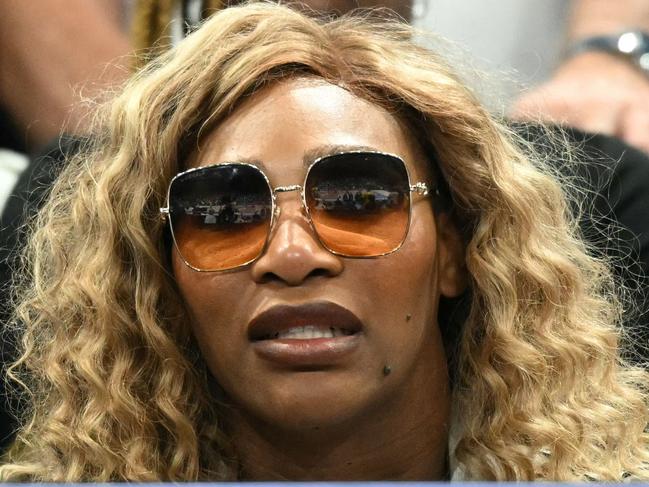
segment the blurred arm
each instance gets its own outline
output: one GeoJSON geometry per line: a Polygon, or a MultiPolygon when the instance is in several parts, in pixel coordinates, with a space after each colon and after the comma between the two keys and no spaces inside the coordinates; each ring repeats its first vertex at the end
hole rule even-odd
{"type": "Polygon", "coordinates": [[[129,74],[124,59],[118,59],[129,52],[128,38],[119,26],[119,0],[1,0],[0,8],[0,102],[25,134],[29,147],[34,148],[47,142],[60,133],[64,125],[68,132],[83,132],[83,120],[86,110],[77,104],[81,97],[91,97],[110,85],[122,80],[129,74]]]}
{"type": "Polygon", "coordinates": [[[575,40],[590,36],[609,33],[614,34],[629,28],[639,28],[649,32],[649,0],[578,0],[573,2],[569,39],[575,40]]]}
{"type": "MultiPolygon", "coordinates": [[[[566,59],[558,68],[550,80],[522,96],[514,105],[512,115],[520,119],[540,119],[571,125],[587,131],[615,135],[649,152],[649,76],[627,60],[606,53],[586,52],[566,59]]],[[[573,4],[568,36],[569,43],[595,35],[618,34],[626,30],[640,29],[649,32],[649,0],[575,0],[573,4]]]]}

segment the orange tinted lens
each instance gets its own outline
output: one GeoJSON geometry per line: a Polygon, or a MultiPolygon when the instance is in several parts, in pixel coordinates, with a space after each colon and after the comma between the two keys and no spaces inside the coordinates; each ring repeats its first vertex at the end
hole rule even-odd
{"type": "Polygon", "coordinates": [[[332,251],[346,256],[361,257],[382,255],[397,249],[405,238],[409,224],[410,196],[408,176],[404,163],[395,156],[367,153],[332,155],[319,161],[310,170],[306,185],[307,203],[313,224],[322,243],[332,251]]]}
{"type": "Polygon", "coordinates": [[[263,250],[270,227],[272,210],[271,193],[267,181],[257,168],[241,164],[229,164],[202,168],[180,176],[171,184],[170,201],[171,227],[177,248],[183,259],[191,266],[200,270],[211,271],[231,269],[250,262],[259,256],[263,250]]]}
{"type": "Polygon", "coordinates": [[[192,216],[183,219],[176,225],[175,236],[180,254],[191,266],[201,270],[224,270],[240,266],[253,260],[260,255],[263,249],[268,231],[268,225],[264,223],[253,223],[223,228],[210,229],[210,224],[205,225],[204,216],[192,216]]]}

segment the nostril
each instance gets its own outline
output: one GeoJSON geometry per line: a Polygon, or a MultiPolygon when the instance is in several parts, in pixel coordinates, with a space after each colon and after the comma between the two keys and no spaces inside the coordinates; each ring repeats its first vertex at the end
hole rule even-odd
{"type": "Polygon", "coordinates": [[[278,281],[283,281],[278,275],[272,272],[267,272],[257,279],[258,283],[263,284],[270,283],[275,281],[280,282],[278,281]]]}
{"type": "Polygon", "coordinates": [[[328,270],[323,268],[316,268],[309,273],[309,277],[327,277],[331,276],[332,273],[328,270]]]}
{"type": "MultiPolygon", "coordinates": [[[[284,278],[277,274],[269,271],[261,275],[258,279],[258,283],[262,284],[274,282],[287,282],[286,275],[284,278]]],[[[299,280],[301,283],[304,279],[314,277],[331,277],[334,273],[324,268],[316,268],[311,271],[304,277],[299,280]]]]}

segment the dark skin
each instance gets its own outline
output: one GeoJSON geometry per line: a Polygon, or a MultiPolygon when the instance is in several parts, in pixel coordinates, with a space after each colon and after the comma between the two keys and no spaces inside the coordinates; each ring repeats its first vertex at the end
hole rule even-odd
{"type": "MultiPolygon", "coordinates": [[[[444,215],[435,214],[428,198],[413,198],[411,226],[401,249],[389,255],[372,259],[353,259],[337,256],[324,249],[311,229],[296,193],[278,194],[281,213],[264,254],[252,264],[227,273],[199,273],[186,266],[175,250],[172,269],[192,319],[192,330],[210,371],[223,389],[230,405],[225,415],[226,428],[236,450],[244,479],[341,480],[412,480],[445,478],[450,408],[448,369],[437,319],[438,298],[457,296],[465,287],[462,246],[457,231],[444,215]],[[343,306],[353,312],[363,323],[356,350],[340,359],[308,369],[270,362],[258,354],[248,335],[248,323],[267,309],[280,305],[302,305],[324,300],[343,306]]],[[[430,181],[428,163],[404,124],[384,109],[363,100],[341,88],[317,79],[296,79],[270,86],[248,99],[206,138],[190,167],[243,159],[259,161],[273,186],[301,183],[305,173],[303,157],[324,145],[355,148],[360,146],[401,156],[407,165],[412,181],[430,181]]]]}
{"type": "MultiPolygon", "coordinates": [[[[232,437],[243,466],[242,478],[253,480],[321,480],[344,481],[382,480],[441,480],[447,478],[446,445],[439,440],[448,436],[447,424],[439,428],[440,418],[449,415],[445,404],[442,410],[421,410],[407,419],[400,417],[395,421],[395,411],[411,411],[414,404],[406,402],[405,395],[381,404],[373,411],[366,411],[361,420],[348,421],[335,428],[317,426],[287,434],[283,428],[257,420],[237,409],[228,418],[232,437]]],[[[443,398],[447,397],[448,391],[443,390],[443,398]]]]}

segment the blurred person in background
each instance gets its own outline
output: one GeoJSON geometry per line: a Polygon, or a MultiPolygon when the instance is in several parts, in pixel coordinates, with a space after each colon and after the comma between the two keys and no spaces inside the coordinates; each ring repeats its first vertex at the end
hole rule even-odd
{"type": "Polygon", "coordinates": [[[605,0],[579,0],[574,2],[570,18],[564,59],[550,79],[522,96],[514,105],[513,115],[520,119],[536,118],[579,128],[587,132],[613,135],[649,153],[649,0],[628,0],[621,2],[612,2],[605,0]]]}

